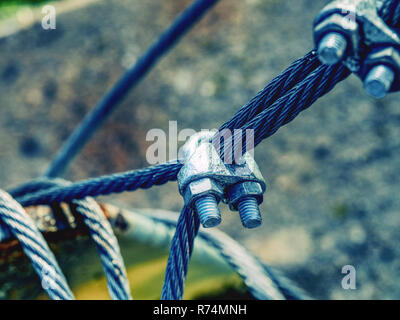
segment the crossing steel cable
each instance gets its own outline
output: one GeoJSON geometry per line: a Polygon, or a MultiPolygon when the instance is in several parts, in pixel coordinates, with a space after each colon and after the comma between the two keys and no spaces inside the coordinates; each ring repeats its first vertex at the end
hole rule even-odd
{"type": "Polygon", "coordinates": [[[279,99],[267,109],[262,112],[242,127],[244,133],[246,129],[254,129],[255,142],[254,147],[256,147],[260,142],[274,134],[278,129],[292,121],[302,111],[308,108],[315,103],[317,99],[323,96],[332,90],[337,84],[345,79],[350,75],[350,71],[341,64],[331,66],[321,66],[312,73],[300,83],[296,85],[293,89],[279,99]]]}
{"type": "MultiPolygon", "coordinates": [[[[95,197],[99,195],[105,195],[113,193],[118,193],[126,191],[133,191],[140,188],[147,189],[155,185],[161,185],[167,182],[176,180],[177,174],[182,166],[182,164],[174,162],[168,162],[148,168],[120,173],[88,179],[65,186],[60,186],[54,187],[44,190],[40,190],[31,194],[24,194],[15,198],[24,206],[64,202],[70,202],[75,199],[82,199],[88,196],[95,197]]],[[[9,191],[12,193],[19,188],[9,191]]]]}
{"type": "MultiPolygon", "coordinates": [[[[107,280],[108,288],[111,298],[115,300],[127,300],[131,299],[130,286],[128,281],[124,264],[120,251],[119,245],[111,226],[100,207],[92,198],[86,197],[85,199],[72,201],[76,211],[81,215],[83,223],[86,225],[97,248],[105,275],[107,280]]],[[[56,186],[69,185],[67,181],[60,179],[51,180],[43,178],[23,185],[12,193],[14,197],[23,194],[40,190],[44,190],[56,186]]]]}
{"type": "Polygon", "coordinates": [[[50,250],[45,240],[42,235],[38,230],[34,222],[19,204],[6,192],[0,190],[0,220],[8,227],[11,232],[19,241],[25,253],[31,261],[34,269],[41,280],[42,286],[51,299],[60,300],[72,300],[74,297],[60,268],[53,254],[50,250]]]}
{"type": "Polygon", "coordinates": [[[219,131],[223,131],[224,129],[228,129],[232,131],[241,127],[254,118],[254,117],[267,108],[280,97],[286,93],[298,83],[302,81],[314,70],[321,65],[321,64],[314,49],[302,57],[293,62],[290,66],[277,76],[263,89],[259,92],[230,119],[219,128],[219,131]]]}
{"type": "Polygon", "coordinates": [[[99,205],[91,198],[86,198],[83,200],[76,200],[72,202],[76,205],[76,211],[82,215],[84,223],[88,228],[92,238],[98,250],[102,265],[107,281],[109,293],[113,300],[128,300],[132,299],[130,291],[130,287],[124,263],[120,251],[119,245],[110,225],[99,205]]]}
{"type": "Polygon", "coordinates": [[[220,143],[220,157],[225,160],[234,158],[233,150],[240,150],[242,155],[247,151],[246,138],[246,130],[250,129],[254,131],[254,145],[249,146],[254,148],[265,139],[276,133],[278,129],[292,121],[296,117],[303,111],[310,107],[318,98],[326,94],[334,88],[336,84],[345,79],[350,75],[350,71],[341,64],[331,66],[320,66],[300,83],[287,93],[281,97],[268,108],[264,110],[244,125],[238,135],[232,135],[228,140],[233,147],[231,148],[224,148],[224,143],[220,143]],[[226,149],[230,154],[225,154],[226,149]]]}
{"type": "Polygon", "coordinates": [[[193,251],[194,244],[194,240],[199,230],[200,222],[198,216],[190,207],[184,206],[178,219],[176,230],[171,243],[171,248],[166,268],[164,284],[162,289],[161,300],[179,300],[183,298],[184,283],[187,274],[189,261],[193,251]]]}

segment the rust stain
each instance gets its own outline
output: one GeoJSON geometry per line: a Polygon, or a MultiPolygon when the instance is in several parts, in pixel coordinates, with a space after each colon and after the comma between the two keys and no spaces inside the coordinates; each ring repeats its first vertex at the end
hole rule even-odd
{"type": "MultiPolygon", "coordinates": [[[[41,205],[37,206],[26,207],[25,210],[35,223],[52,249],[57,249],[58,245],[59,244],[65,241],[89,236],[89,233],[78,212],[76,211],[74,206],[66,203],[62,203],[58,205],[46,206],[41,205]],[[60,231],[60,221],[61,219],[63,229],[60,231]],[[63,217],[59,218],[61,214],[63,217]]],[[[19,259],[25,256],[18,240],[13,238],[0,243],[0,264],[7,263],[14,263],[19,259]]],[[[111,219],[111,214],[107,206],[100,204],[100,207],[103,211],[107,219],[111,219]]]]}
{"type": "MultiPolygon", "coordinates": [[[[84,224],[80,215],[76,210],[74,204],[62,203],[57,205],[45,206],[41,205],[37,206],[26,207],[25,210],[35,222],[38,228],[42,233],[46,241],[51,249],[57,251],[60,244],[69,240],[76,240],[83,237],[89,237],[89,232],[87,228],[84,224]]],[[[21,246],[17,239],[13,238],[0,243],[0,265],[7,263],[15,263],[25,256],[21,246]]],[[[98,203],[107,220],[109,221],[114,229],[124,231],[128,225],[120,208],[110,204],[98,203]]]]}

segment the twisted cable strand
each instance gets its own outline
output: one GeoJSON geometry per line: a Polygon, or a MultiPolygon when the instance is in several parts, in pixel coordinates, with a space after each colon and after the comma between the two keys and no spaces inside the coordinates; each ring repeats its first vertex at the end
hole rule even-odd
{"type": "MultiPolygon", "coordinates": [[[[291,89],[298,83],[305,79],[308,75],[320,65],[317,55],[314,49],[301,58],[293,62],[289,67],[276,77],[263,89],[245,105],[228,121],[220,127],[219,131],[226,129],[233,131],[235,129],[240,128],[261,112],[267,108],[281,96],[288,92],[291,89]]],[[[214,139],[218,139],[217,135],[214,139]]]]}
{"type": "Polygon", "coordinates": [[[83,200],[76,200],[72,202],[76,205],[76,210],[82,215],[84,223],[88,228],[92,238],[96,245],[102,264],[105,275],[107,280],[109,293],[112,299],[117,300],[128,300],[132,299],[130,291],[130,287],[118,242],[113,232],[109,221],[107,220],[98,204],[91,198],[86,198],[83,200]]]}
{"type": "Polygon", "coordinates": [[[199,230],[200,222],[198,216],[191,208],[184,206],[179,217],[176,227],[176,230],[171,243],[171,247],[166,269],[164,285],[163,285],[161,297],[162,300],[180,300],[183,298],[184,290],[184,284],[188,269],[189,261],[193,251],[194,244],[194,240],[199,230]]]}
{"type": "MultiPolygon", "coordinates": [[[[112,193],[118,193],[126,191],[133,191],[139,188],[147,189],[155,185],[160,185],[170,181],[176,180],[177,174],[182,166],[182,164],[175,162],[167,162],[162,164],[150,167],[144,169],[136,170],[89,179],[63,186],[57,186],[44,190],[40,190],[31,194],[23,194],[15,198],[24,206],[64,202],[70,202],[74,199],[82,199],[88,196],[95,197],[99,195],[106,195],[112,193]]],[[[20,194],[20,189],[18,188],[10,191],[11,193],[20,194]]]]}
{"type": "MultiPolygon", "coordinates": [[[[127,278],[125,266],[120,251],[119,245],[111,226],[97,202],[87,196],[85,199],[72,201],[76,210],[82,217],[83,222],[87,227],[99,253],[100,258],[104,272],[106,276],[109,292],[112,299],[117,300],[129,300],[131,297],[129,282],[127,278]]],[[[62,179],[56,179],[52,180],[45,178],[41,178],[20,186],[11,193],[15,196],[21,196],[25,194],[47,189],[57,186],[65,186],[70,183],[62,179]]]]}
{"type": "Polygon", "coordinates": [[[345,67],[340,64],[332,66],[321,66],[311,74],[303,81],[297,85],[290,91],[279,99],[269,108],[261,113],[245,125],[242,129],[255,129],[255,143],[254,147],[258,145],[261,141],[272,135],[281,127],[292,121],[302,111],[308,108],[317,100],[326,94],[334,88],[336,84],[345,79],[350,75],[350,71],[345,67]]]}
{"type": "Polygon", "coordinates": [[[272,135],[281,127],[292,121],[296,117],[303,111],[312,105],[316,100],[332,90],[335,85],[346,78],[350,75],[350,71],[340,64],[332,66],[320,66],[305,79],[286,94],[278,99],[274,104],[259,114],[245,125],[239,135],[232,135],[228,140],[233,147],[225,149],[223,143],[220,148],[220,155],[222,159],[232,159],[236,155],[232,152],[239,150],[243,155],[248,149],[248,145],[246,145],[246,130],[250,129],[254,131],[254,146],[249,146],[254,148],[261,142],[272,135]]]}
{"type": "Polygon", "coordinates": [[[0,190],[0,218],[9,228],[12,233],[20,242],[25,253],[32,262],[33,268],[41,280],[42,286],[51,299],[60,300],[72,300],[74,297],[60,268],[53,254],[50,250],[42,235],[38,230],[34,222],[19,204],[6,192],[0,190]]]}

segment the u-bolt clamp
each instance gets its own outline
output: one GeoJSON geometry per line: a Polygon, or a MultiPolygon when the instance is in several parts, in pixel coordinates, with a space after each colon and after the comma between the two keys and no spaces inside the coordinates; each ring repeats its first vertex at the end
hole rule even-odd
{"type": "Polygon", "coordinates": [[[382,2],[377,0],[335,0],[328,4],[319,14],[314,23],[314,37],[318,50],[318,56],[323,64],[331,65],[341,62],[363,80],[365,91],[374,97],[383,98],[387,93],[400,90],[400,36],[388,26],[378,14],[382,2]]]}
{"type": "Polygon", "coordinates": [[[256,163],[248,152],[240,159],[240,163],[230,164],[225,164],[219,156],[212,143],[213,133],[202,131],[192,136],[182,148],[184,164],[178,175],[178,181],[179,191],[183,197],[186,205],[191,206],[195,208],[199,216],[201,224],[206,228],[214,227],[220,224],[221,220],[221,215],[218,206],[219,201],[227,202],[232,210],[238,210],[243,225],[247,228],[254,228],[260,225],[262,220],[258,205],[263,201],[263,193],[265,192],[266,186],[264,179],[256,163]]]}

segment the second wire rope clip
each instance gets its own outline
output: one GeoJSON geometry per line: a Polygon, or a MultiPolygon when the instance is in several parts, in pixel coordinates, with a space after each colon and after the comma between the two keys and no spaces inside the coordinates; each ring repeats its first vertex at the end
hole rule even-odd
{"type": "Polygon", "coordinates": [[[319,59],[323,64],[332,65],[341,62],[363,80],[365,91],[375,98],[382,98],[389,92],[400,91],[400,38],[396,31],[388,26],[379,14],[381,2],[376,0],[335,0],[328,4],[318,15],[314,23],[314,37],[318,50],[319,59]]]}

